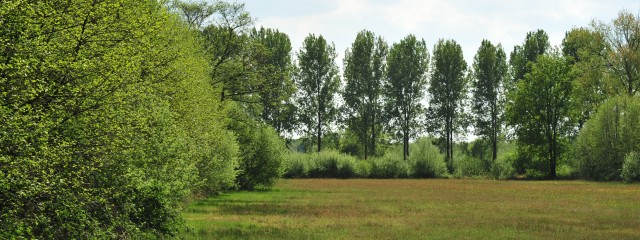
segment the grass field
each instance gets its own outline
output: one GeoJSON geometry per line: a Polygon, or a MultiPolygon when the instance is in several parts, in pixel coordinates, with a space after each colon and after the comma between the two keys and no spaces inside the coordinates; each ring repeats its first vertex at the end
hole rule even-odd
{"type": "Polygon", "coordinates": [[[640,239],[640,185],[628,185],[617,183],[600,183],[577,181],[508,181],[474,180],[360,180],[310,179],[306,180],[282,180],[273,191],[229,193],[192,204],[184,215],[191,230],[180,237],[188,239],[640,239]]]}

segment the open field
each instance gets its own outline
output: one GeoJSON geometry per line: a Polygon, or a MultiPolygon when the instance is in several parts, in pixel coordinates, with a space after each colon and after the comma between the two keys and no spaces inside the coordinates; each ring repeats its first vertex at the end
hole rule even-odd
{"type": "Polygon", "coordinates": [[[305,180],[282,180],[273,191],[231,193],[192,204],[186,212],[185,217],[192,231],[181,236],[187,239],[640,239],[640,184],[628,185],[617,183],[598,183],[578,181],[534,181],[448,180],[357,180],[309,179],[305,180]]]}

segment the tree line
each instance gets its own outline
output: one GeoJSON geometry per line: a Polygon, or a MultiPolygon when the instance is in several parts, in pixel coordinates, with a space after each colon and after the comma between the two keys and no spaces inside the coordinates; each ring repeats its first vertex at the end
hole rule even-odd
{"type": "MultiPolygon", "coordinates": [[[[270,187],[283,173],[287,146],[307,153],[333,149],[365,159],[382,156],[388,148],[401,147],[403,160],[419,157],[424,164],[412,176],[441,176],[443,171],[454,172],[454,145],[461,144],[458,137],[473,129],[479,139],[490,143],[492,161],[497,162],[500,142],[516,142],[518,151],[506,164],[525,174],[555,179],[559,162],[571,166],[576,177],[600,180],[637,179],[640,174],[637,152],[640,148],[640,106],[637,94],[640,83],[640,19],[624,9],[611,23],[594,22],[588,27],[570,29],[560,47],[551,47],[543,29],[527,33],[524,41],[507,56],[502,46],[483,39],[472,63],[465,63],[461,46],[451,39],[440,39],[429,52],[427,42],[411,34],[391,45],[371,31],[362,30],[345,53],[340,73],[335,46],[321,35],[309,34],[294,54],[288,35],[276,29],[254,27],[254,20],[241,3],[215,2],[102,0],[98,1],[39,1],[32,3],[8,0],[0,8],[0,238],[160,238],[174,236],[181,228],[181,212],[188,201],[230,190],[270,187]],[[445,158],[435,157],[434,143],[445,158]],[[427,165],[438,165],[437,175],[427,165]],[[432,139],[416,139],[427,134],[432,139]]],[[[387,164],[378,160],[374,166],[387,164]]]]}

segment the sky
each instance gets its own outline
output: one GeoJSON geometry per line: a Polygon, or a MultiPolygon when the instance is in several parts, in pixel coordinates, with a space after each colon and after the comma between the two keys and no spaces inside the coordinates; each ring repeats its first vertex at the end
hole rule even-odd
{"type": "Polygon", "coordinates": [[[549,34],[551,46],[559,46],[566,32],[575,27],[587,27],[594,20],[610,23],[623,8],[640,15],[640,1],[634,0],[528,0],[368,0],[238,0],[239,3],[245,3],[245,7],[256,20],[256,27],[274,28],[289,35],[294,53],[299,51],[305,37],[312,33],[323,36],[329,41],[333,42],[339,55],[337,62],[338,66],[342,66],[342,58],[355,39],[358,32],[365,29],[373,32],[378,36],[382,36],[390,45],[399,41],[410,33],[425,40],[430,52],[439,39],[453,39],[461,45],[467,64],[471,65],[473,58],[483,39],[489,39],[493,44],[501,43],[507,55],[512,51],[514,46],[522,44],[527,32],[543,29],[549,34]]]}

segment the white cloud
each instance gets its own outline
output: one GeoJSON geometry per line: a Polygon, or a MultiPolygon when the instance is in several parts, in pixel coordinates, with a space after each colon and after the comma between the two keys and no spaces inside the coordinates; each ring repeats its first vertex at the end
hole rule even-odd
{"type": "Polygon", "coordinates": [[[507,53],[511,51],[513,46],[522,42],[527,32],[543,28],[550,36],[551,43],[555,45],[560,44],[565,32],[576,26],[587,26],[592,18],[610,21],[623,7],[635,11],[640,10],[640,3],[628,0],[601,1],[597,0],[583,1],[574,0],[554,1],[550,0],[536,1],[516,1],[504,0],[482,1],[442,0],[337,0],[320,1],[280,0],[276,1],[250,0],[245,3],[250,13],[258,18],[258,24],[267,27],[276,28],[290,35],[295,52],[299,49],[304,38],[310,33],[321,34],[330,41],[335,42],[337,51],[341,56],[361,29],[368,29],[384,37],[391,43],[398,41],[408,34],[413,34],[426,40],[431,47],[440,38],[453,39],[461,44],[467,61],[471,61],[482,39],[488,39],[495,43],[502,43],[507,53]]]}

